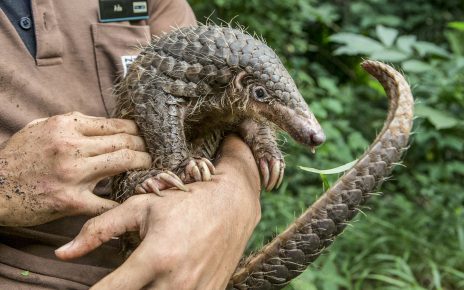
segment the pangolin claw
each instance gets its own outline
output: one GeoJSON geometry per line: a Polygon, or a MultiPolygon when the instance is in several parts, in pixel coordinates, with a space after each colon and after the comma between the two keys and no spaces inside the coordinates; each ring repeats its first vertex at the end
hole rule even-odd
{"type": "Polygon", "coordinates": [[[157,178],[167,184],[172,185],[172,187],[176,187],[181,190],[184,191],[188,191],[188,188],[184,185],[182,181],[178,176],[171,172],[167,171],[168,172],[163,172],[158,175],[157,178]]]}
{"type": "Polygon", "coordinates": [[[171,187],[175,187],[183,191],[188,191],[188,188],[184,185],[182,181],[178,176],[173,173],[169,171],[165,171],[153,176],[146,179],[140,184],[135,188],[136,194],[142,194],[153,193],[159,196],[164,196],[161,194],[161,190],[166,189],[171,187]]]}
{"type": "Polygon", "coordinates": [[[262,182],[263,186],[266,186],[268,184],[269,180],[269,170],[268,163],[266,159],[262,158],[259,162],[261,174],[262,176],[262,182]]]}
{"type": "Polygon", "coordinates": [[[285,164],[283,160],[272,158],[269,162],[266,157],[259,160],[259,165],[262,177],[262,184],[266,191],[271,191],[274,189],[279,187],[282,182],[284,172],[285,164]]]}
{"type": "Polygon", "coordinates": [[[272,159],[270,163],[271,173],[270,179],[266,189],[267,191],[271,191],[275,186],[279,178],[280,170],[280,162],[276,162],[276,160],[272,159]]]}
{"type": "Polygon", "coordinates": [[[188,163],[184,171],[181,175],[182,180],[187,183],[187,182],[200,181],[210,181],[215,173],[215,168],[211,161],[205,158],[192,158],[188,163]]]}
{"type": "Polygon", "coordinates": [[[151,192],[152,192],[159,196],[162,196],[159,189],[157,184],[156,183],[152,178],[149,178],[142,184],[148,187],[151,192]]]}

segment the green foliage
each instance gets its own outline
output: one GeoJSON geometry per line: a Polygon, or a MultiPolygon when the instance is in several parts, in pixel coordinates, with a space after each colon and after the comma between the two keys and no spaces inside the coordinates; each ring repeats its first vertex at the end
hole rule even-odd
{"type": "Polygon", "coordinates": [[[339,176],[311,174],[297,167],[332,168],[355,160],[367,147],[381,127],[387,110],[387,103],[380,85],[359,68],[362,58],[372,58],[390,63],[403,72],[410,83],[417,102],[415,130],[410,149],[405,157],[403,165],[395,169],[392,180],[383,186],[384,195],[372,199],[362,214],[315,264],[286,288],[295,290],[378,289],[464,289],[464,133],[462,116],[464,112],[464,14],[462,0],[437,1],[361,0],[348,1],[294,0],[239,1],[225,0],[206,1],[195,0],[190,1],[200,21],[209,16],[212,21],[238,22],[251,32],[262,36],[277,52],[294,78],[302,94],[321,123],[327,135],[327,141],[314,155],[282,134],[281,143],[286,154],[287,170],[283,185],[277,192],[263,193],[262,202],[263,216],[250,243],[250,250],[257,249],[285,227],[322,193],[339,176]]]}

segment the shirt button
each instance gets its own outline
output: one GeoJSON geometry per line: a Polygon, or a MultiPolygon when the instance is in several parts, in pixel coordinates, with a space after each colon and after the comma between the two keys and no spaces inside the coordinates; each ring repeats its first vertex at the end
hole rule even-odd
{"type": "Polygon", "coordinates": [[[29,30],[32,26],[32,20],[28,17],[22,17],[19,22],[20,26],[25,30],[29,30]]]}

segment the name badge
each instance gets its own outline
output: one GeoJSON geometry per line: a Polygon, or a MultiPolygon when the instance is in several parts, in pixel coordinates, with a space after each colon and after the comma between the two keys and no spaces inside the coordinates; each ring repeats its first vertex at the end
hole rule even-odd
{"type": "Polygon", "coordinates": [[[116,0],[99,0],[99,12],[100,22],[113,22],[124,21],[141,20],[145,20],[149,18],[148,13],[148,6],[147,1],[116,0]]]}

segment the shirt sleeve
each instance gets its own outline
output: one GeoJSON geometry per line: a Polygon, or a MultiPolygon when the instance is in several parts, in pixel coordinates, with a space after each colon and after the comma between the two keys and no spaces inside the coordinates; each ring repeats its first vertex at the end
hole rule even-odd
{"type": "Polygon", "coordinates": [[[155,35],[159,35],[164,32],[168,32],[177,27],[194,26],[196,25],[196,19],[194,13],[189,5],[186,0],[152,0],[149,5],[150,13],[150,18],[148,22],[150,28],[150,32],[155,35]]]}

